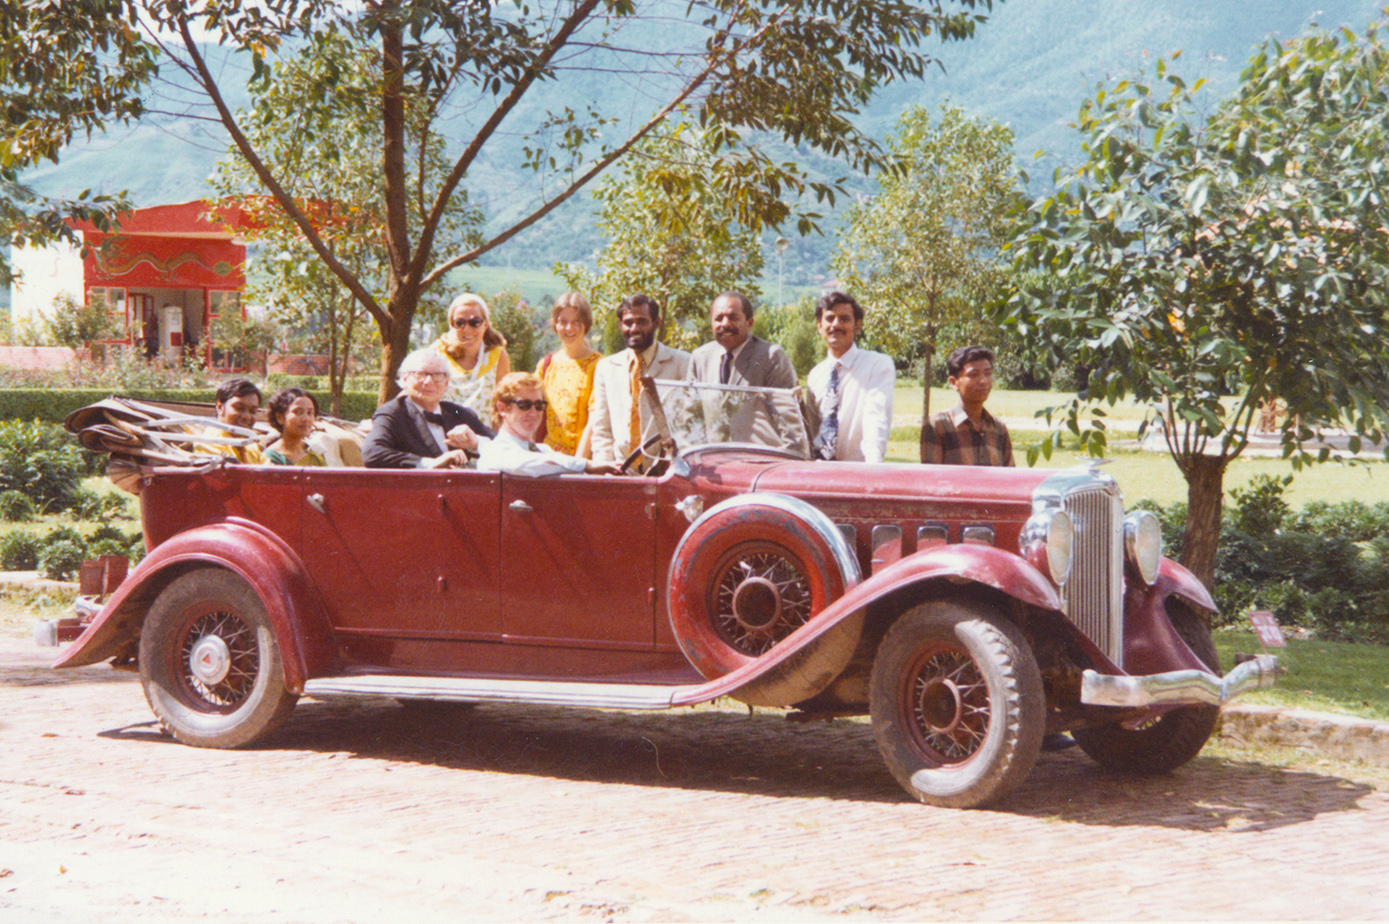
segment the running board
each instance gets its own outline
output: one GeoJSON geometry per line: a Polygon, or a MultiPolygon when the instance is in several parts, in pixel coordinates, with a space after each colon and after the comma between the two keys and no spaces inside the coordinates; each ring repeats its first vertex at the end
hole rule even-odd
{"type": "Polygon", "coordinates": [[[355,675],[312,679],[305,683],[303,695],[315,698],[329,698],[339,696],[367,696],[446,701],[522,703],[597,708],[658,710],[705,699],[696,693],[698,686],[618,684],[531,681],[488,678],[447,678],[401,675],[355,675]]]}

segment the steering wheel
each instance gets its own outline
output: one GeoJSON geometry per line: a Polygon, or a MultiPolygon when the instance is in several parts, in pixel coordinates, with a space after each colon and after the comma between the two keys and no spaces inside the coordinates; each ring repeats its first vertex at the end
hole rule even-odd
{"type": "MultiPolygon", "coordinates": [[[[663,435],[658,433],[651,436],[638,447],[632,450],[619,467],[619,474],[624,475],[631,474],[631,467],[654,445],[660,444],[664,439],[663,435]]],[[[660,475],[665,469],[660,463],[669,461],[664,445],[661,450],[655,458],[656,462],[645,474],[653,476],[660,475]]]]}

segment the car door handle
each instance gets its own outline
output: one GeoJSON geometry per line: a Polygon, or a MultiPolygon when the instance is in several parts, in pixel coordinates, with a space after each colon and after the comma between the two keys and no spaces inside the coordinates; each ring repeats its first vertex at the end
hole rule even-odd
{"type": "Polygon", "coordinates": [[[533,511],[532,507],[522,500],[519,499],[512,502],[508,507],[512,510],[523,513],[528,513],[533,511]]]}
{"type": "Polygon", "coordinates": [[[326,514],[326,505],[324,495],[316,493],[307,496],[306,501],[314,509],[321,514],[326,514]]]}

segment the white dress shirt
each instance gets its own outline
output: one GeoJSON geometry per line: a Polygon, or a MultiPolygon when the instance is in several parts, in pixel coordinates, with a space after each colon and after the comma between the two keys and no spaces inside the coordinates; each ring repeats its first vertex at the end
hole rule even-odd
{"type": "Polygon", "coordinates": [[[892,359],[884,354],[851,346],[838,360],[831,355],[812,369],[807,377],[807,387],[825,417],[833,410],[825,402],[831,373],[836,363],[842,368],[839,376],[838,437],[835,459],[839,461],[884,462],[891,427],[895,370],[892,359]]]}
{"type": "Polygon", "coordinates": [[[479,446],[478,471],[494,472],[531,477],[539,477],[572,473],[584,473],[586,466],[585,460],[557,452],[544,444],[527,443],[503,428],[489,441],[479,446]]]}

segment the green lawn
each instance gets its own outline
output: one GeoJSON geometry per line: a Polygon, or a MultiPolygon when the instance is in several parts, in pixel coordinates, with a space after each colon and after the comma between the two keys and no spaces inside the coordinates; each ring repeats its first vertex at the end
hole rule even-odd
{"type": "MultiPolygon", "coordinates": [[[[1277,656],[1287,673],[1279,677],[1276,686],[1243,694],[1238,700],[1244,703],[1267,704],[1352,715],[1382,721],[1389,721],[1389,647],[1290,638],[1286,649],[1272,649],[1267,652],[1277,656]]],[[[1214,636],[1224,670],[1233,667],[1235,653],[1264,653],[1251,631],[1220,631],[1214,636]]]]}

